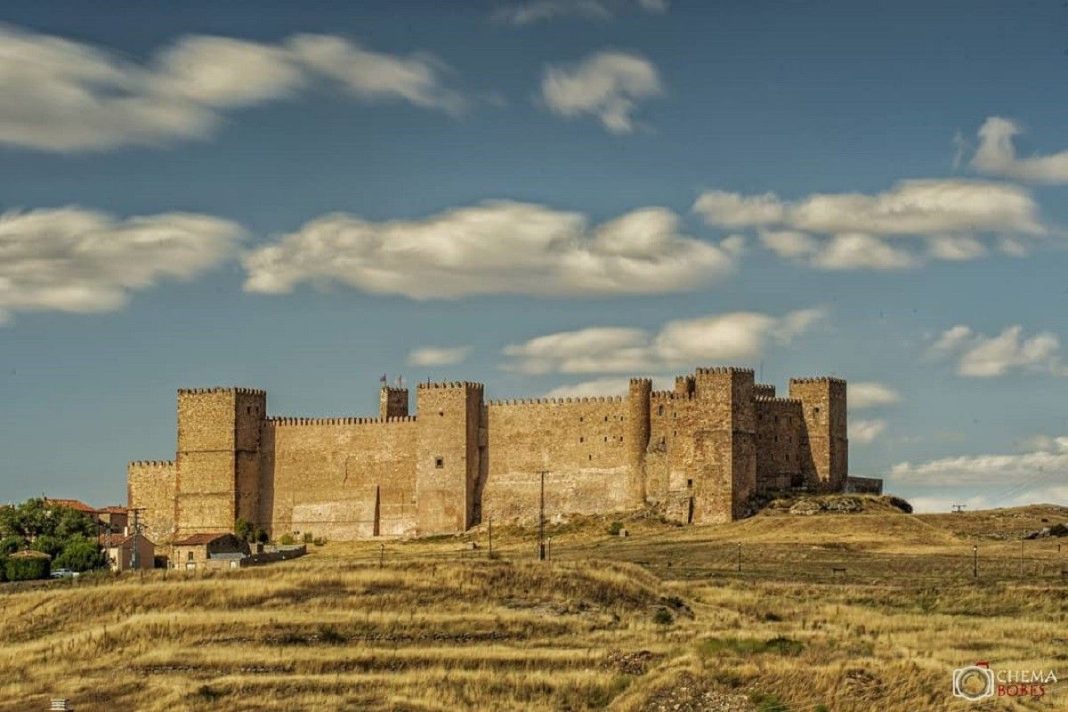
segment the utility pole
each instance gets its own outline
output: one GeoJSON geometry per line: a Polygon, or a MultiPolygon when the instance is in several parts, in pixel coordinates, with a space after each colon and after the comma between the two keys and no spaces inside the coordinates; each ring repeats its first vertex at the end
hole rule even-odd
{"type": "Polygon", "coordinates": [[[740,542],[737,545],[737,571],[740,573],[742,569],[742,546],[740,542]]]}
{"type": "Polygon", "coordinates": [[[973,578],[978,578],[978,548],[977,544],[973,546],[973,578]]]}
{"type": "MultiPolygon", "coordinates": [[[[131,540],[131,552],[130,565],[131,569],[140,570],[140,554],[139,549],[141,526],[139,516],[140,508],[133,508],[129,510],[133,517],[131,540]]],[[[119,556],[122,556],[121,551],[119,556]]]]}
{"type": "Polygon", "coordinates": [[[967,505],[965,504],[952,504],[951,507],[953,513],[962,513],[967,505]]]}
{"type": "Polygon", "coordinates": [[[539,532],[538,536],[539,550],[539,560],[544,561],[546,558],[546,548],[544,535],[545,515],[545,480],[546,470],[540,470],[540,496],[539,519],[539,532]]]}
{"type": "Polygon", "coordinates": [[[493,559],[493,549],[492,526],[492,520],[491,516],[488,520],[488,558],[493,559]]]}
{"type": "Polygon", "coordinates": [[[381,569],[384,565],[384,543],[380,543],[380,547],[379,568],[381,569]]]}

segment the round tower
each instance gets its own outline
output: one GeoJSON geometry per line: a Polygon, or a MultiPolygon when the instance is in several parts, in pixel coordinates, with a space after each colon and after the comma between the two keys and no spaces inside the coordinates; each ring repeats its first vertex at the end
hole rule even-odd
{"type": "Polygon", "coordinates": [[[627,483],[628,499],[636,506],[644,505],[646,496],[645,487],[645,455],[650,436],[651,380],[646,378],[634,378],[629,381],[626,433],[627,443],[628,479],[627,483]]]}

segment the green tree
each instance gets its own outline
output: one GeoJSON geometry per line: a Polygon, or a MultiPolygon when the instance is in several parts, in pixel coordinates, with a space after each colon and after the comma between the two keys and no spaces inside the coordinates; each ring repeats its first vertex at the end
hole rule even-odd
{"type": "Polygon", "coordinates": [[[97,542],[81,535],[77,535],[68,539],[62,550],[55,558],[53,562],[56,568],[66,568],[74,571],[83,572],[103,567],[107,564],[105,553],[97,542]]]}
{"type": "Polygon", "coordinates": [[[54,558],[60,552],[65,548],[66,540],[50,534],[42,534],[35,539],[29,546],[30,549],[44,553],[54,558]]]}
{"type": "Polygon", "coordinates": [[[17,535],[5,535],[0,541],[0,555],[9,554],[14,553],[25,548],[26,544],[25,540],[21,537],[17,535]]]}

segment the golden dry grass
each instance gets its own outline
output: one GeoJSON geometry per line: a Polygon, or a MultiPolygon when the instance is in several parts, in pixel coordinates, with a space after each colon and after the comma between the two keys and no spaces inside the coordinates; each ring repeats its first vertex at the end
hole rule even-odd
{"type": "Polygon", "coordinates": [[[1020,543],[1017,537],[1042,519],[1068,520],[1068,510],[1045,509],[999,516],[979,512],[947,518],[886,513],[800,517],[763,516],[721,527],[675,528],[646,515],[628,517],[629,538],[607,536],[608,518],[579,518],[551,528],[554,561],[538,563],[530,531],[502,527],[494,531],[496,559],[487,557],[488,531],[415,542],[328,544],[300,560],[233,572],[88,578],[39,586],[0,586],[0,710],[46,710],[50,696],[70,697],[78,710],[542,710],[773,709],[772,696],[793,712],[829,710],[1068,709],[1068,685],[1061,685],[1040,701],[997,702],[986,706],[954,701],[950,694],[950,670],[982,658],[1000,667],[1053,668],[1068,678],[1068,576],[1068,555],[1051,539],[1020,543]],[[1010,539],[981,539],[980,579],[972,579],[972,542],[991,526],[1010,539]]]}

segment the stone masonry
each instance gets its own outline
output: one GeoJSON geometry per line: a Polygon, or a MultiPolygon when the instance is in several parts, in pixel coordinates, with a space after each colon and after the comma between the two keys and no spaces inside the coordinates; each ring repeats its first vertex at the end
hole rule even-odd
{"type": "Polygon", "coordinates": [[[292,532],[342,540],[369,537],[417,536],[460,532],[489,519],[499,523],[535,521],[539,508],[540,472],[546,471],[546,514],[603,513],[654,505],[682,523],[721,523],[747,516],[754,495],[790,490],[833,492],[845,488],[848,466],[845,381],[833,378],[791,379],[788,398],[776,397],[774,386],[755,383],[752,369],[700,368],[677,379],[673,391],[653,391],[649,379],[632,379],[626,396],[485,402],[482,384],[468,382],[420,383],[416,395],[416,415],[409,415],[407,388],[382,387],[378,418],[305,418],[267,417],[266,391],[243,388],[182,389],[178,391],[176,460],[131,462],[128,468],[128,506],[141,508],[149,539],[160,542],[194,534],[231,531],[240,517],[276,536],[292,532]]]}

